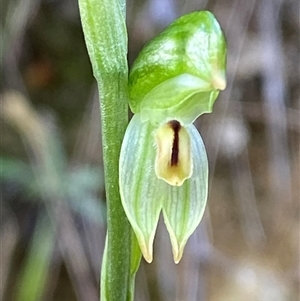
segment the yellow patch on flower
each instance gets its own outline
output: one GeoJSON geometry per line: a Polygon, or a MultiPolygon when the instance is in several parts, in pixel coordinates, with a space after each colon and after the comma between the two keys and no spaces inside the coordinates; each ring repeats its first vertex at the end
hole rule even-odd
{"type": "Polygon", "coordinates": [[[191,144],[189,135],[185,128],[176,120],[172,120],[159,127],[155,134],[155,139],[157,147],[155,166],[155,171],[158,178],[163,180],[173,186],[181,186],[185,180],[191,177],[192,173],[191,144]]]}

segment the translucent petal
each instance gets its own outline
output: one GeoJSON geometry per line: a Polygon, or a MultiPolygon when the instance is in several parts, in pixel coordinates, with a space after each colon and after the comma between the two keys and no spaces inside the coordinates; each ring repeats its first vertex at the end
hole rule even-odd
{"type": "Polygon", "coordinates": [[[186,180],[182,186],[178,187],[168,185],[164,188],[168,190],[168,197],[164,199],[163,208],[164,220],[170,236],[175,264],[179,262],[182,256],[184,248],[188,239],[199,224],[203,216],[206,204],[208,191],[208,162],[205,147],[201,137],[196,128],[192,125],[185,127],[191,136],[193,167],[193,173],[190,179],[186,180]]]}
{"type": "Polygon", "coordinates": [[[150,120],[152,123],[157,124],[168,118],[180,119],[184,124],[192,124],[196,118],[205,113],[211,113],[213,105],[219,93],[210,83],[190,74],[182,74],[167,80],[158,85],[147,94],[143,100],[140,107],[141,111],[141,117],[143,121],[150,120]]]}
{"type": "Polygon", "coordinates": [[[142,123],[139,114],[135,114],[130,122],[126,131],[122,146],[120,155],[119,168],[120,175],[119,180],[120,191],[122,203],[126,214],[136,235],[139,244],[144,257],[146,261],[151,262],[153,257],[153,241],[162,205],[162,200],[166,198],[166,191],[160,187],[165,183],[156,177],[154,169],[154,165],[156,152],[154,138],[154,127],[148,122],[142,123]]]}

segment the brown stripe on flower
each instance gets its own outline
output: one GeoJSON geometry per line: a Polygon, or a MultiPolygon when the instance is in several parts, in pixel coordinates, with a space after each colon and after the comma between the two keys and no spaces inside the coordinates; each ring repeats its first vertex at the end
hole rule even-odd
{"type": "Polygon", "coordinates": [[[178,165],[179,159],[179,132],[181,128],[181,127],[180,123],[176,120],[171,120],[169,123],[170,127],[173,129],[174,135],[173,143],[172,147],[171,160],[170,159],[171,166],[175,166],[178,165]]]}

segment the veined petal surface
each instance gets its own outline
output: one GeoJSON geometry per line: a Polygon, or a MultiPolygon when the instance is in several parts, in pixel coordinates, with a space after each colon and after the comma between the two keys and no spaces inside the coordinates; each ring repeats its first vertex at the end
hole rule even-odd
{"type": "Polygon", "coordinates": [[[184,248],[188,239],[199,224],[203,216],[206,204],[208,192],[208,161],[204,144],[200,135],[194,125],[190,125],[186,127],[191,137],[192,158],[194,167],[192,176],[179,187],[172,186],[166,184],[165,189],[167,189],[168,197],[164,199],[163,208],[164,221],[170,236],[175,264],[179,262],[182,256],[184,248]]]}
{"type": "Polygon", "coordinates": [[[202,114],[211,112],[215,101],[219,93],[219,90],[215,90],[213,86],[208,82],[203,81],[201,78],[188,74],[182,74],[167,80],[157,86],[148,93],[143,100],[140,106],[141,119],[144,121],[150,120],[154,125],[154,123],[158,124],[167,118],[179,119],[186,124],[191,124],[202,114]]]}
{"type": "Polygon", "coordinates": [[[135,114],[131,120],[125,134],[121,149],[119,165],[119,182],[121,198],[124,209],[134,231],[144,257],[146,261],[151,262],[153,258],[153,242],[160,212],[162,208],[162,201],[167,197],[166,190],[162,188],[165,183],[157,178],[154,169],[154,165],[156,152],[154,138],[154,128],[150,122],[141,122],[140,114],[135,114]]]}
{"type": "Polygon", "coordinates": [[[219,93],[220,92],[216,90],[212,90],[214,91],[196,93],[188,97],[184,101],[173,107],[168,109],[160,108],[152,109],[146,108],[141,111],[141,117],[143,121],[150,120],[150,122],[154,124],[158,124],[167,119],[176,119],[180,120],[184,124],[191,124],[201,115],[205,113],[212,113],[214,103],[219,93]]]}

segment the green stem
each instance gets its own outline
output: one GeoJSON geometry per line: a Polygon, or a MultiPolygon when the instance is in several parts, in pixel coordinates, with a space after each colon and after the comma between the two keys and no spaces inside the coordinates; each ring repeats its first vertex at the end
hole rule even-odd
{"type": "Polygon", "coordinates": [[[127,57],[127,35],[124,16],[125,0],[79,0],[79,5],[82,24],[87,47],[92,65],[94,75],[98,83],[99,90],[102,127],[102,135],[105,181],[107,205],[107,236],[101,281],[101,300],[118,301],[125,301],[131,289],[131,231],[120,200],[118,180],[118,166],[121,144],[128,121],[127,106],[127,80],[128,76],[127,57]]]}
{"type": "MultiPolygon", "coordinates": [[[[123,108],[120,102],[117,102],[118,110],[113,104],[112,99],[120,99],[122,91],[121,85],[125,83],[121,80],[117,81],[111,78],[110,86],[113,81],[119,90],[116,95],[115,90],[108,94],[111,101],[107,107],[104,102],[104,98],[102,98],[101,105],[102,127],[102,137],[105,177],[107,208],[107,227],[106,256],[106,260],[103,260],[103,269],[106,269],[106,275],[104,281],[102,277],[102,284],[106,286],[101,288],[102,293],[102,300],[119,301],[125,300],[128,293],[129,285],[130,259],[131,255],[130,251],[131,247],[131,231],[130,226],[124,212],[120,199],[118,181],[118,165],[120,148],[127,122],[127,107],[123,108]],[[116,114],[117,111],[124,113],[116,114]],[[105,299],[103,294],[107,297],[105,299]]],[[[122,98],[126,104],[126,98],[122,98]]]]}

